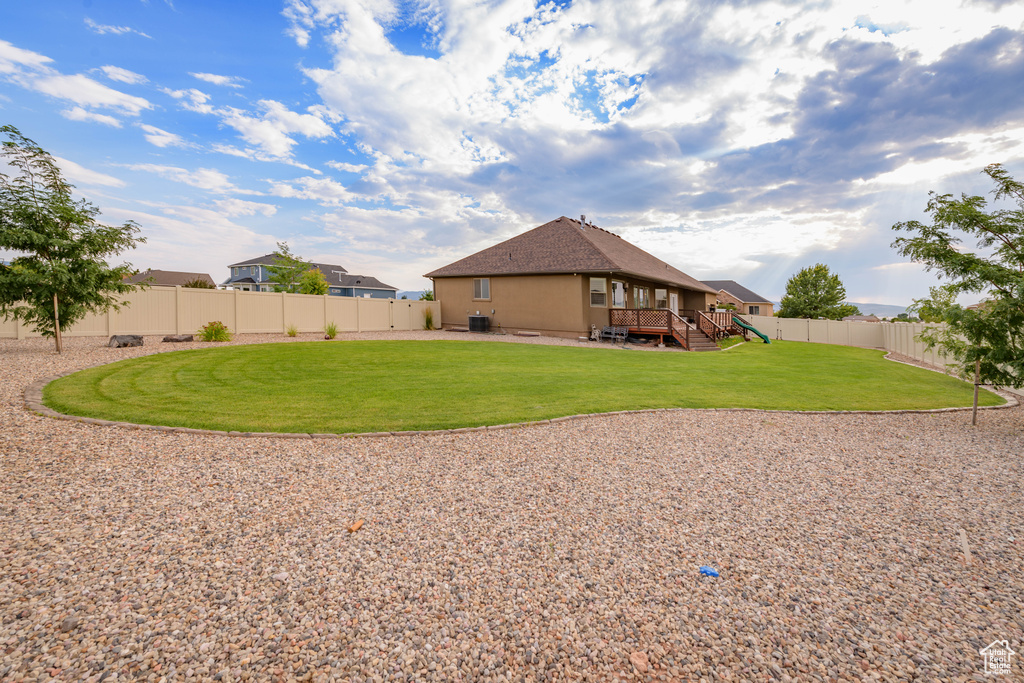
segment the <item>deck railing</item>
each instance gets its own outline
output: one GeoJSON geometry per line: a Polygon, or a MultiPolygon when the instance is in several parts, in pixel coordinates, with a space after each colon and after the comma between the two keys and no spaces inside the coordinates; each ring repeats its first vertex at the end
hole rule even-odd
{"type": "Polygon", "coordinates": [[[665,334],[675,337],[689,351],[690,345],[690,332],[695,329],[694,325],[688,322],[672,311],[667,309],[610,309],[609,314],[610,325],[628,327],[639,332],[648,332],[658,334],[665,334]]]}
{"type": "Polygon", "coordinates": [[[697,325],[707,336],[713,340],[719,340],[729,335],[727,329],[712,319],[711,315],[702,311],[696,311],[696,317],[697,325]]]}

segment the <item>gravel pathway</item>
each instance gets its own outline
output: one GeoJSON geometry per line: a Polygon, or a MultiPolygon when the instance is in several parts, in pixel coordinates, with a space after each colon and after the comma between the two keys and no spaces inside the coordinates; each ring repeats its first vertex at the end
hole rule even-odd
{"type": "MultiPolygon", "coordinates": [[[[21,407],[24,387],[38,378],[99,362],[161,350],[152,337],[143,349],[107,349],[97,338],[70,338],[62,358],[43,340],[0,342],[0,680],[305,680],[378,681],[986,680],[979,649],[998,639],[1024,654],[1024,410],[983,411],[974,430],[968,414],[828,415],[699,411],[622,415],[503,431],[341,440],[242,439],[92,426],[37,417],[21,407]],[[973,564],[966,565],[959,529],[965,531],[973,564]],[[720,577],[700,577],[700,565],[714,566],[720,577]]],[[[1009,680],[1024,679],[1024,655],[1018,654],[1009,680]]],[[[239,343],[284,339],[279,335],[246,335],[239,343]]]]}

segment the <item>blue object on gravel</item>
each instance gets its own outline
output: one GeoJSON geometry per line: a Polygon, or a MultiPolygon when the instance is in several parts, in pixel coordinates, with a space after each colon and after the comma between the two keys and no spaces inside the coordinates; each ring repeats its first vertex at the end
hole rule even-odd
{"type": "Polygon", "coordinates": [[[701,566],[699,570],[702,575],[714,577],[719,577],[719,572],[712,567],[708,566],[701,566]]]}

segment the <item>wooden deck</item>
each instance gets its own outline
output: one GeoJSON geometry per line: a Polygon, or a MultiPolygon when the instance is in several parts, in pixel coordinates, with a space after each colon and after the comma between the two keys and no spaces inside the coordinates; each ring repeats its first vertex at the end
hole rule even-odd
{"type": "Polygon", "coordinates": [[[610,309],[609,314],[610,325],[615,326],[628,327],[630,332],[638,334],[657,335],[662,344],[666,336],[675,339],[687,350],[718,350],[716,341],[737,332],[746,336],[746,332],[734,324],[732,319],[735,313],[727,311],[710,313],[701,311],[685,310],[679,315],[667,309],[610,309]]]}

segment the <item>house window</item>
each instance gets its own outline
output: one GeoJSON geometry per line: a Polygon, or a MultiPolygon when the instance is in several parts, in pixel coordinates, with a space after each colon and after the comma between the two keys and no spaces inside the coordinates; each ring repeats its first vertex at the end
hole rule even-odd
{"type": "Polygon", "coordinates": [[[607,280],[604,278],[598,278],[590,277],[590,303],[592,307],[607,307],[607,280]]]}
{"type": "Polygon", "coordinates": [[[617,281],[612,281],[612,306],[616,308],[626,308],[626,287],[625,283],[617,281]]]}
{"type": "Polygon", "coordinates": [[[474,281],[474,299],[490,299],[489,282],[489,278],[476,278],[474,281]]]}
{"type": "Polygon", "coordinates": [[[757,306],[749,305],[748,308],[748,314],[753,315],[759,315],[760,307],[761,306],[757,306]]]}
{"type": "Polygon", "coordinates": [[[660,309],[668,309],[668,300],[667,289],[659,289],[655,288],[655,308],[660,309]]]}
{"type": "Polygon", "coordinates": [[[649,290],[645,287],[634,287],[634,301],[635,307],[643,309],[650,308],[649,290]]]}

